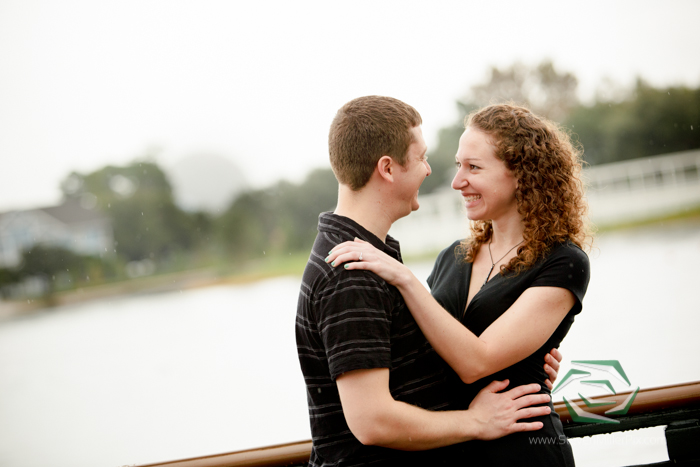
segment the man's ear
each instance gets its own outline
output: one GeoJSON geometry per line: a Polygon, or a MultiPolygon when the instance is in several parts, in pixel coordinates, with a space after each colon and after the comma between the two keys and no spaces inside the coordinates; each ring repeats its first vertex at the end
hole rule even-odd
{"type": "Polygon", "coordinates": [[[396,168],[396,164],[390,156],[384,155],[378,160],[376,168],[379,175],[385,180],[390,182],[394,182],[394,172],[396,168]]]}

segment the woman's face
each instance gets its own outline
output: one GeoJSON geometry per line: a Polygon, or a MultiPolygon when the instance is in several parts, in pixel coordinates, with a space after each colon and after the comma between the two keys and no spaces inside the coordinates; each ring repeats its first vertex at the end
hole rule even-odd
{"type": "Polygon", "coordinates": [[[519,217],[515,195],[517,181],[511,171],[506,168],[504,163],[495,156],[495,148],[491,143],[490,137],[480,130],[468,127],[460,138],[458,151],[456,155],[457,172],[452,182],[452,188],[461,192],[465,202],[468,218],[472,220],[492,220],[497,221],[508,216],[515,216],[519,217]]]}

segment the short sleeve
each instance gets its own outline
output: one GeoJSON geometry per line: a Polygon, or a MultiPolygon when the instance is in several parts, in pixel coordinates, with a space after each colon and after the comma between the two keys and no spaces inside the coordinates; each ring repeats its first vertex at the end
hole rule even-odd
{"type": "Polygon", "coordinates": [[[426,281],[430,288],[434,286],[436,279],[439,274],[441,269],[443,269],[444,258],[446,253],[451,248],[446,248],[440,252],[426,281]]]}
{"type": "Polygon", "coordinates": [[[333,380],[343,373],[358,369],[391,368],[391,354],[390,341],[392,310],[392,295],[384,283],[380,283],[377,277],[366,271],[344,271],[343,278],[335,281],[331,289],[323,291],[319,306],[319,331],[325,348],[330,374],[333,380]]]}
{"type": "Polygon", "coordinates": [[[455,241],[452,245],[441,252],[436,260],[433,268],[427,280],[431,293],[437,302],[445,309],[454,316],[458,318],[463,310],[461,309],[466,301],[467,287],[468,281],[466,278],[467,263],[463,262],[456,254],[455,250],[461,241],[455,241]]]}
{"type": "Polygon", "coordinates": [[[571,291],[576,298],[576,302],[572,310],[572,314],[578,314],[582,308],[582,304],[590,279],[590,266],[588,256],[578,247],[570,243],[555,246],[543,263],[531,287],[560,287],[571,291]]]}

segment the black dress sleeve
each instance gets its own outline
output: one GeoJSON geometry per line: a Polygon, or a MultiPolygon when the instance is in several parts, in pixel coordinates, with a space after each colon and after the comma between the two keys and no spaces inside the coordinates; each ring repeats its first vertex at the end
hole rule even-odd
{"type": "Polygon", "coordinates": [[[465,302],[466,298],[468,280],[467,275],[468,270],[467,265],[457,254],[455,250],[460,243],[459,239],[439,254],[432,271],[427,280],[432,295],[441,306],[454,316],[459,319],[463,311],[461,308],[465,302]]]}
{"type": "Polygon", "coordinates": [[[573,244],[567,243],[554,246],[530,287],[557,287],[564,288],[572,292],[576,299],[574,306],[570,312],[577,315],[582,309],[582,301],[587,289],[590,278],[590,266],[588,256],[580,248],[573,244]]]}

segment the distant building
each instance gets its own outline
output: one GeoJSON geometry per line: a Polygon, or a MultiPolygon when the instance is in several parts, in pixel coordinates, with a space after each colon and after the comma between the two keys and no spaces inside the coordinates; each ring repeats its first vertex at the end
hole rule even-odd
{"type": "Polygon", "coordinates": [[[0,267],[12,268],[20,263],[23,251],[29,249],[38,244],[46,246],[61,247],[82,255],[100,256],[113,252],[113,233],[110,220],[99,212],[91,208],[94,204],[71,199],[58,206],[0,213],[0,267]]]}
{"type": "MultiPolygon", "coordinates": [[[[586,194],[591,221],[598,227],[602,227],[668,216],[700,207],[700,149],[651,157],[647,157],[600,165],[584,169],[583,177],[588,186],[586,194]]],[[[441,250],[457,239],[466,237],[469,232],[469,222],[466,215],[463,201],[459,193],[446,187],[441,190],[419,197],[420,209],[409,216],[398,220],[391,228],[390,234],[401,240],[402,254],[418,255],[441,250]]]]}

